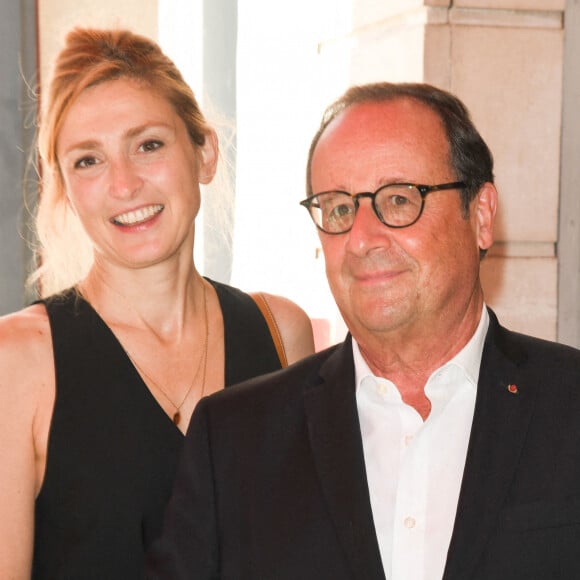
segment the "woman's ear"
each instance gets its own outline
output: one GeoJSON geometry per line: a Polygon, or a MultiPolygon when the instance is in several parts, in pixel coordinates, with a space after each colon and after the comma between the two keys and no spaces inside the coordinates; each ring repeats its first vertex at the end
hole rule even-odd
{"type": "Polygon", "coordinates": [[[198,149],[200,154],[199,177],[199,182],[203,184],[207,184],[211,182],[216,172],[218,158],[219,156],[219,147],[217,133],[212,129],[206,133],[205,143],[198,149]]]}

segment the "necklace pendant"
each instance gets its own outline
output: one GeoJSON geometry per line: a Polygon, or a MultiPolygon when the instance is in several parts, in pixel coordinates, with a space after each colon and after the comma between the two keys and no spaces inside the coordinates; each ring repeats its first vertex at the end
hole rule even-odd
{"type": "Polygon", "coordinates": [[[178,425],[180,421],[181,417],[179,410],[173,415],[173,421],[175,425],[178,425]]]}

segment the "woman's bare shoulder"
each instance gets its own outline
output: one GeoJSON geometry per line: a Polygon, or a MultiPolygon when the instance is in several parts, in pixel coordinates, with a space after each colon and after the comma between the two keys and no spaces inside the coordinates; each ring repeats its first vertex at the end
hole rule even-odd
{"type": "Polygon", "coordinates": [[[309,317],[305,311],[297,304],[288,298],[278,295],[263,293],[274,317],[278,326],[284,345],[289,365],[290,364],[313,353],[315,349],[312,325],[309,317]]]}
{"type": "Polygon", "coordinates": [[[52,345],[49,321],[45,308],[40,304],[36,304],[16,312],[0,317],[0,366],[4,379],[12,385],[23,382],[40,374],[46,375],[47,365],[52,365],[52,345]]]}
{"type": "Polygon", "coordinates": [[[50,329],[48,317],[45,307],[41,304],[35,304],[23,309],[0,317],[0,345],[2,349],[7,348],[20,348],[24,346],[34,347],[50,338],[50,329]]]}

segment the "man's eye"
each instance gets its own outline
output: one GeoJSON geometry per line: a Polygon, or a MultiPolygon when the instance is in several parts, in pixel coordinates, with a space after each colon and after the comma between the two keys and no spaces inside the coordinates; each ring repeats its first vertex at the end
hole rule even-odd
{"type": "Polygon", "coordinates": [[[395,195],[391,195],[389,198],[389,205],[398,207],[402,206],[407,205],[411,202],[410,198],[404,195],[396,194],[395,195]]]}
{"type": "Polygon", "coordinates": [[[341,220],[350,215],[353,211],[353,207],[348,204],[340,204],[333,207],[328,213],[328,221],[336,221],[341,220]]]}
{"type": "Polygon", "coordinates": [[[340,204],[342,205],[338,205],[332,209],[331,214],[337,217],[341,217],[347,215],[351,213],[352,209],[348,204],[340,204]]]}

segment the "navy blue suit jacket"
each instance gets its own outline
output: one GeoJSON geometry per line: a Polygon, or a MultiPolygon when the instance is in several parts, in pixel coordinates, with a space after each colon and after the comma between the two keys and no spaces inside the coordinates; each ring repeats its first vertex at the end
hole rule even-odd
{"type": "MultiPolygon", "coordinates": [[[[356,404],[351,339],[308,358],[282,371],[250,380],[241,387],[214,394],[199,403],[190,426],[163,536],[150,554],[147,577],[168,580],[385,580],[370,505],[356,404]]],[[[443,580],[571,580],[580,577],[580,351],[508,331],[501,326],[490,310],[490,324],[484,348],[473,423],[453,534],[443,580]]]]}

